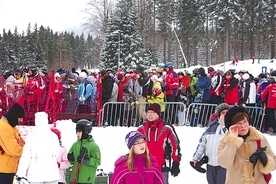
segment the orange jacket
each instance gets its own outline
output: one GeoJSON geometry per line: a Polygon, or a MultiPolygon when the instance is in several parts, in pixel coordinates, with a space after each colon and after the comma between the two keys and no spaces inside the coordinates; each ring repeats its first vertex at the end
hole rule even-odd
{"type": "Polygon", "coordinates": [[[0,173],[16,173],[17,170],[20,157],[22,154],[24,143],[24,141],[20,135],[19,131],[16,127],[12,127],[6,119],[7,118],[3,117],[0,120],[0,173]]]}

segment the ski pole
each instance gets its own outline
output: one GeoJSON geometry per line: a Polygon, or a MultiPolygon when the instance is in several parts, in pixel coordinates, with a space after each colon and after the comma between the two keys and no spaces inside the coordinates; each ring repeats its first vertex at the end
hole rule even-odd
{"type": "Polygon", "coordinates": [[[75,172],[74,178],[72,184],[76,184],[76,180],[80,167],[81,163],[78,162],[76,173],[75,172]]]}

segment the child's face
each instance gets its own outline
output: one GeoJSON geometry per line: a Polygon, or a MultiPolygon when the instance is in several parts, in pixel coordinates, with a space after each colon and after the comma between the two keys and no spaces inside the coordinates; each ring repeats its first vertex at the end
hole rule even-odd
{"type": "Polygon", "coordinates": [[[82,135],[82,131],[79,131],[79,129],[76,133],[78,139],[81,139],[82,135]]]}
{"type": "Polygon", "coordinates": [[[137,155],[144,154],[146,149],[146,143],[144,139],[143,138],[139,138],[134,144],[133,147],[134,145],[134,154],[137,155]]]}

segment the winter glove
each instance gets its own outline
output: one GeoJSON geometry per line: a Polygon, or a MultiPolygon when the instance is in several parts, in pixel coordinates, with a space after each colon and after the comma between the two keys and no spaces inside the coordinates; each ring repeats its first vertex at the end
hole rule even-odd
{"type": "Polygon", "coordinates": [[[267,156],[265,152],[261,152],[259,155],[259,159],[263,165],[265,167],[268,161],[267,156]]]}
{"type": "Polygon", "coordinates": [[[171,175],[175,177],[178,176],[179,172],[180,174],[179,164],[181,163],[174,161],[173,160],[171,171],[171,175]]]}
{"type": "Polygon", "coordinates": [[[193,161],[190,162],[190,165],[196,170],[201,173],[206,173],[206,169],[205,169],[201,167],[203,164],[207,164],[209,160],[208,157],[209,156],[204,155],[206,156],[203,156],[198,162],[197,161],[195,165],[193,161]]]}
{"type": "Polygon", "coordinates": [[[67,156],[68,161],[70,162],[74,162],[74,152],[70,153],[68,153],[67,156]]]}
{"type": "Polygon", "coordinates": [[[88,151],[87,148],[83,147],[82,146],[80,153],[80,154],[77,159],[78,162],[82,164],[89,164],[90,160],[87,156],[88,151]]]}
{"type": "Polygon", "coordinates": [[[163,86],[163,91],[164,91],[171,89],[167,86],[163,86]]]}
{"type": "Polygon", "coordinates": [[[198,92],[196,96],[198,98],[202,98],[202,94],[198,92]]]}
{"type": "Polygon", "coordinates": [[[90,160],[91,159],[86,156],[82,158],[79,156],[78,157],[78,162],[82,164],[89,164],[90,160]]]}
{"type": "Polygon", "coordinates": [[[79,99],[80,102],[84,102],[86,99],[85,100],[84,96],[80,96],[79,99]]]}
{"type": "Polygon", "coordinates": [[[20,177],[16,176],[16,181],[17,179],[18,183],[29,183],[26,178],[22,177],[20,177]]]}
{"type": "Polygon", "coordinates": [[[254,164],[256,164],[259,157],[261,153],[265,153],[263,152],[265,151],[267,147],[262,147],[264,148],[258,148],[256,152],[252,154],[249,158],[249,161],[254,164]]]}
{"type": "Polygon", "coordinates": [[[139,103],[139,101],[134,101],[136,102],[132,102],[131,105],[132,106],[136,104],[137,106],[139,103]]]}
{"type": "Polygon", "coordinates": [[[225,98],[226,92],[225,90],[224,90],[221,95],[222,98],[225,98]]]}

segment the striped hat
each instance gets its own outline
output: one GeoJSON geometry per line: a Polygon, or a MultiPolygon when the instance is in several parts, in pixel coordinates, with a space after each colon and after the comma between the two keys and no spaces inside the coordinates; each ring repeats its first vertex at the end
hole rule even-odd
{"type": "Polygon", "coordinates": [[[161,112],[161,108],[159,104],[158,103],[155,103],[151,104],[149,107],[148,105],[147,111],[150,110],[154,111],[155,112],[160,116],[161,112]]]}
{"type": "Polygon", "coordinates": [[[140,138],[146,139],[145,138],[140,132],[136,131],[132,131],[130,132],[126,135],[125,140],[126,143],[128,148],[131,149],[131,148],[136,141],[140,138]]]}

